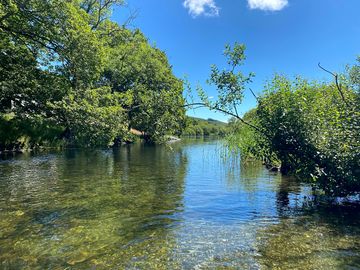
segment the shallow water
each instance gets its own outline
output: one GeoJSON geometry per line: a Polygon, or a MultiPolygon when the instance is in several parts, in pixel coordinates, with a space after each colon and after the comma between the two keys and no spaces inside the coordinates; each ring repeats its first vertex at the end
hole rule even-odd
{"type": "Polygon", "coordinates": [[[91,151],[71,150],[61,152],[34,154],[25,154],[0,161],[0,269],[360,269],[360,210],[355,207],[328,207],[311,204],[310,188],[290,178],[269,172],[257,163],[241,164],[239,159],[224,152],[221,142],[193,140],[172,144],[171,147],[132,145],[113,150],[95,150],[91,151]]]}

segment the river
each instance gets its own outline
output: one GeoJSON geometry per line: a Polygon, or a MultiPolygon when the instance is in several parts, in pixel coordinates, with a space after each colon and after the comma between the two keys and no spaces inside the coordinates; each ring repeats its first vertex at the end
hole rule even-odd
{"type": "Polygon", "coordinates": [[[329,206],[313,203],[310,187],[295,180],[267,170],[259,163],[241,163],[237,155],[233,156],[225,151],[220,141],[204,139],[179,142],[166,146],[149,146],[137,144],[106,150],[69,150],[58,152],[27,153],[13,157],[3,158],[0,162],[0,269],[327,269],[360,269],[360,210],[353,206],[329,206]]]}

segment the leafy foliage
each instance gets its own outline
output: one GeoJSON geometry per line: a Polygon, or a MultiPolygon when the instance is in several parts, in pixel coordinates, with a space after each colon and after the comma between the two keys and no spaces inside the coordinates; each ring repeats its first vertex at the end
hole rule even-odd
{"type": "MultiPolygon", "coordinates": [[[[280,162],[276,158],[271,152],[267,146],[267,140],[262,133],[257,132],[255,129],[241,121],[236,118],[232,118],[229,122],[229,129],[228,133],[226,137],[226,144],[228,148],[231,152],[239,153],[244,161],[260,160],[267,164],[271,164],[274,166],[278,166],[280,162]]],[[[253,109],[244,114],[243,121],[254,126],[258,126],[258,119],[256,113],[256,109],[253,109]]]]}
{"type": "Polygon", "coordinates": [[[198,91],[203,103],[211,109],[218,110],[233,116],[235,117],[239,117],[237,110],[237,106],[241,104],[246,86],[251,81],[255,74],[252,73],[245,75],[238,69],[244,62],[246,58],[244,53],[246,48],[245,45],[236,43],[232,48],[229,44],[225,46],[224,55],[227,60],[228,68],[222,70],[215,65],[211,65],[211,75],[207,82],[210,85],[215,85],[218,91],[218,95],[216,101],[210,101],[201,87],[198,91]]]}
{"type": "Polygon", "coordinates": [[[139,30],[130,31],[109,20],[113,4],[123,4],[123,0],[73,0],[67,1],[10,0],[0,2],[0,117],[13,116],[3,123],[12,127],[13,135],[0,141],[0,150],[10,148],[24,135],[20,130],[21,123],[33,124],[32,117],[45,123],[56,125],[59,132],[53,139],[65,139],[66,144],[74,144],[80,146],[105,146],[112,144],[112,140],[125,141],[128,137],[128,130],[132,127],[145,131],[151,141],[160,141],[165,134],[180,132],[184,125],[185,112],[182,106],[184,102],[182,97],[183,85],[173,74],[164,52],[150,45],[147,40],[139,30]]]}
{"type": "Polygon", "coordinates": [[[263,94],[259,99],[258,107],[245,116],[245,120],[255,124],[266,137],[250,127],[238,122],[234,125],[238,134],[230,136],[230,146],[241,148],[241,152],[244,157],[254,157],[263,160],[266,164],[281,165],[282,173],[293,174],[303,180],[307,180],[323,190],[329,195],[344,196],[360,192],[360,130],[359,105],[357,101],[358,95],[353,89],[347,87],[342,90],[346,99],[350,105],[346,105],[339,94],[335,84],[315,83],[298,78],[293,82],[283,76],[276,75],[272,81],[266,86],[263,94]]]}
{"type": "Polygon", "coordinates": [[[116,93],[111,93],[111,89],[107,87],[102,88],[87,90],[81,93],[72,93],[62,100],[52,105],[58,115],[64,117],[63,122],[67,122],[67,139],[73,144],[79,146],[104,146],[111,145],[115,140],[119,136],[126,139],[128,125],[126,119],[126,114],[122,106],[123,95],[116,93]]]}
{"type": "Polygon", "coordinates": [[[348,69],[349,71],[348,70],[349,75],[348,82],[359,94],[360,92],[360,55],[357,59],[357,64],[356,64],[348,69]]]}
{"type": "Polygon", "coordinates": [[[183,83],[172,74],[171,67],[168,62],[165,53],[160,50],[149,45],[145,37],[138,30],[132,33],[123,29],[115,35],[111,41],[111,57],[104,72],[104,82],[110,85],[115,92],[129,92],[132,97],[132,103],[128,105],[130,125],[138,130],[145,131],[151,141],[159,141],[163,139],[165,134],[169,134],[179,133],[184,125],[185,119],[184,100],[182,96],[183,88],[183,83]]]}
{"type": "Polygon", "coordinates": [[[277,159],[281,161],[283,172],[295,174],[303,179],[311,180],[316,185],[324,190],[328,195],[344,195],[360,192],[360,136],[360,117],[360,112],[355,91],[347,87],[342,90],[348,103],[344,103],[335,84],[326,84],[310,83],[302,79],[297,79],[293,82],[282,76],[276,76],[273,80],[265,89],[264,95],[260,98],[257,110],[257,118],[261,127],[269,138],[267,148],[276,155],[277,159]]]}
{"type": "Polygon", "coordinates": [[[61,141],[59,136],[64,130],[62,126],[57,126],[52,119],[47,119],[37,114],[28,115],[27,117],[19,117],[12,113],[7,114],[1,114],[0,123],[0,149],[5,149],[17,151],[21,151],[25,147],[35,148],[40,145],[45,146],[55,146],[60,145],[61,141]]]}

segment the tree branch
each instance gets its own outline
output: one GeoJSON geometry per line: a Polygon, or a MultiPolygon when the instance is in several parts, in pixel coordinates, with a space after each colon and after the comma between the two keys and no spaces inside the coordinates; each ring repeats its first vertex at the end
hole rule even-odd
{"type": "Polygon", "coordinates": [[[54,42],[47,38],[42,36],[31,33],[26,32],[22,31],[17,31],[5,26],[0,24],[0,29],[11,34],[15,36],[18,35],[28,38],[33,41],[46,48],[55,52],[57,52],[58,49],[62,47],[57,44],[54,44],[54,42]],[[47,42],[48,42],[48,44],[44,43],[47,42]],[[48,45],[50,44],[51,46],[48,45]]]}
{"type": "Polygon", "coordinates": [[[239,118],[239,115],[237,110],[235,100],[233,103],[235,113],[238,118],[239,118]]]}
{"type": "Polygon", "coordinates": [[[332,72],[328,70],[321,66],[320,62],[319,61],[318,66],[319,68],[328,73],[332,75],[335,79],[335,83],[338,90],[344,103],[348,106],[350,105],[348,104],[342,91],[341,85],[338,80],[338,74],[332,72]]]}
{"type": "Polygon", "coordinates": [[[259,102],[259,99],[250,87],[249,89],[250,91],[257,101],[259,102]]]}
{"type": "Polygon", "coordinates": [[[126,19],[122,24],[121,26],[125,29],[126,28],[131,25],[133,21],[137,18],[138,14],[138,10],[137,9],[135,10],[130,10],[130,14],[129,15],[126,19]]]}
{"type": "Polygon", "coordinates": [[[111,5],[116,4],[117,0],[105,0],[104,2],[101,0],[99,0],[99,7],[97,11],[97,20],[93,26],[90,28],[93,30],[97,29],[97,28],[106,18],[107,17],[103,17],[103,11],[109,8],[111,5]]]}
{"type": "Polygon", "coordinates": [[[237,119],[243,123],[244,124],[250,127],[259,133],[264,136],[268,139],[270,139],[271,138],[258,127],[246,121],[241,117],[238,115],[215,106],[216,107],[212,107],[204,103],[193,103],[191,104],[185,104],[184,107],[198,106],[202,107],[206,107],[210,109],[211,110],[215,110],[223,113],[233,117],[237,119]]]}

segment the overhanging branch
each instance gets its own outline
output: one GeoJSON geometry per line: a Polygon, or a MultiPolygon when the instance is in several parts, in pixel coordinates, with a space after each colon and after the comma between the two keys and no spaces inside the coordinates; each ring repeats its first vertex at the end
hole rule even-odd
{"type": "Polygon", "coordinates": [[[211,110],[215,110],[223,113],[233,117],[237,119],[243,123],[244,124],[250,127],[259,133],[264,136],[268,139],[270,139],[268,135],[265,133],[258,127],[244,120],[243,118],[236,114],[215,106],[210,106],[204,103],[200,103],[202,102],[198,103],[185,104],[184,107],[198,106],[203,107],[209,108],[211,110]]]}

